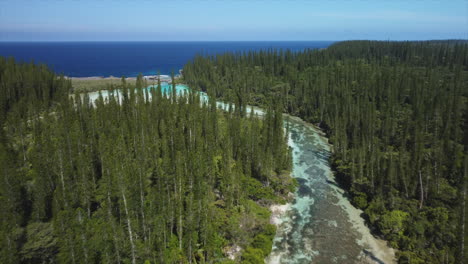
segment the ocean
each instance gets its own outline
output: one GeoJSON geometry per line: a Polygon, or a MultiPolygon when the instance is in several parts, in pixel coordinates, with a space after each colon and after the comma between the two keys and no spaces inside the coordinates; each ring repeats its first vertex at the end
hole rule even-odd
{"type": "Polygon", "coordinates": [[[215,54],[230,51],[240,51],[274,49],[289,49],[293,51],[299,51],[307,49],[317,49],[329,47],[334,41],[264,41],[258,42],[242,41],[240,42],[0,42],[0,56],[13,57],[18,61],[41,63],[47,65],[57,73],[72,77],[105,76],[119,76],[133,77],[141,73],[145,75],[155,75],[158,71],[162,74],[170,74],[172,70],[177,74],[180,69],[197,54],[215,54]]]}

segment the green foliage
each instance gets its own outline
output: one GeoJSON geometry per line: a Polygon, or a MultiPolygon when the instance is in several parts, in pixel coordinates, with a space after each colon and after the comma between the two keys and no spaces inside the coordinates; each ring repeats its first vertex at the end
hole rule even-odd
{"type": "MultiPolygon", "coordinates": [[[[246,203],[246,212],[247,212],[255,216],[259,221],[268,222],[270,218],[271,214],[271,213],[268,208],[263,207],[251,200],[247,200],[246,203]]],[[[266,226],[262,225],[264,229],[266,226]]]]}
{"type": "Polygon", "coordinates": [[[52,260],[54,256],[57,252],[57,239],[54,233],[52,224],[48,223],[32,223],[27,226],[26,231],[26,242],[23,246],[21,251],[22,259],[27,263],[48,262],[52,260]]]}
{"type": "Polygon", "coordinates": [[[255,236],[251,246],[255,248],[260,249],[263,251],[265,257],[269,255],[272,249],[273,243],[272,239],[273,240],[275,233],[272,234],[272,235],[261,233],[256,236],[255,236]]]}
{"type": "MultiPolygon", "coordinates": [[[[206,57],[198,56],[184,66],[184,79],[191,87],[205,91],[223,99],[267,107],[275,104],[283,111],[319,125],[327,134],[334,148],[330,160],[338,182],[349,191],[352,204],[365,210],[365,216],[376,232],[391,240],[394,246],[415,254],[415,258],[431,263],[461,263],[462,252],[467,252],[468,245],[460,237],[468,237],[464,222],[467,209],[461,210],[466,203],[466,171],[468,99],[468,45],[466,41],[448,40],[444,41],[399,42],[383,41],[351,41],[337,42],[326,49],[297,52],[286,50],[270,50],[242,54],[228,53],[206,57]],[[438,212],[436,218],[431,210],[444,207],[448,213],[438,212]],[[399,225],[397,229],[389,227],[392,222],[399,225]],[[463,234],[457,236],[458,230],[465,230],[463,234]]],[[[265,120],[273,120],[269,115],[265,120]]]]}
{"type": "Polygon", "coordinates": [[[355,192],[353,196],[353,204],[357,207],[361,209],[365,209],[368,205],[367,199],[367,195],[365,193],[359,192],[355,192]]]}
{"type": "Polygon", "coordinates": [[[247,247],[242,255],[242,259],[241,263],[244,264],[257,264],[264,263],[264,252],[260,249],[249,247],[248,248],[247,247]]]}
{"type": "Polygon", "coordinates": [[[260,181],[254,178],[248,177],[244,177],[243,181],[243,185],[247,187],[246,188],[245,190],[249,198],[253,199],[253,200],[257,201],[263,198],[264,199],[269,199],[271,200],[276,198],[275,194],[274,194],[272,189],[264,186],[263,185],[260,181]]]}
{"type": "MultiPolygon", "coordinates": [[[[400,263],[460,263],[467,244],[461,238],[466,236],[467,130],[468,44],[458,41],[400,42],[347,41],[337,43],[324,50],[309,50],[297,52],[275,50],[195,58],[184,67],[184,80],[193,88],[234,103],[229,112],[216,112],[214,100],[204,105],[196,95],[168,98],[155,90],[136,89],[132,82],[123,79],[118,93],[123,105],[118,104],[115,91],[106,105],[101,97],[94,105],[85,95],[70,97],[71,81],[56,76],[45,67],[32,64],[17,64],[11,59],[0,58],[0,160],[1,164],[0,209],[7,216],[0,219],[0,260],[5,263],[32,262],[73,262],[73,258],[89,263],[102,262],[140,263],[149,260],[156,263],[176,263],[191,260],[209,263],[226,259],[222,249],[235,243],[243,248],[242,262],[261,264],[269,246],[268,211],[260,206],[282,201],[295,184],[287,176],[292,164],[282,123],[282,111],[318,124],[329,136],[334,148],[331,160],[338,181],[349,190],[354,204],[363,209],[371,226],[400,250],[400,263]],[[247,104],[262,105],[267,111],[262,120],[246,115],[247,104]],[[152,95],[152,102],[143,102],[146,91],[152,95]]],[[[137,88],[144,86],[140,76],[137,88]]]]}
{"type": "Polygon", "coordinates": [[[385,214],[386,211],[384,203],[381,199],[374,199],[369,205],[365,211],[366,214],[369,218],[370,223],[372,224],[376,224],[377,222],[383,214],[385,214]]]}
{"type": "Polygon", "coordinates": [[[384,214],[377,224],[380,230],[384,236],[388,239],[393,237],[393,235],[401,236],[404,233],[405,221],[407,221],[409,214],[405,212],[398,210],[394,210],[388,212],[384,214]]]}
{"type": "Polygon", "coordinates": [[[426,263],[423,259],[419,258],[417,254],[416,254],[412,252],[404,251],[402,252],[398,252],[398,259],[399,259],[398,263],[401,264],[424,264],[426,263]]]}
{"type": "MultiPolygon", "coordinates": [[[[121,88],[121,79],[116,77],[111,77],[109,78],[95,78],[97,79],[89,78],[72,78],[71,83],[72,88],[74,93],[79,93],[92,92],[106,90],[111,89],[109,88],[117,89],[121,88]]],[[[136,85],[136,78],[126,78],[126,82],[132,85],[136,85]]]]}
{"type": "Polygon", "coordinates": [[[70,82],[56,76],[45,68],[30,64],[20,65],[0,59],[0,92],[1,98],[0,163],[1,167],[0,208],[6,217],[0,218],[0,263],[189,263],[202,263],[229,262],[223,249],[234,244],[244,249],[255,243],[265,255],[273,238],[269,221],[270,213],[267,207],[271,202],[282,200],[292,188],[289,183],[290,155],[285,139],[281,112],[269,108],[266,121],[254,116],[247,117],[245,109],[228,112],[215,110],[213,103],[201,104],[199,94],[190,93],[175,97],[175,85],[170,95],[162,95],[160,90],[146,89],[141,74],[134,83],[122,78],[119,89],[110,91],[107,101],[101,96],[93,103],[87,95],[69,95],[70,82]],[[149,93],[152,97],[151,101],[144,100],[149,93]]]}

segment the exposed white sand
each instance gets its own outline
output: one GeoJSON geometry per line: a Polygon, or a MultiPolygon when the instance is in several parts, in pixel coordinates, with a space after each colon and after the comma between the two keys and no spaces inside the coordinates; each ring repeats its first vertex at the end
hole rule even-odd
{"type": "Polygon", "coordinates": [[[237,245],[233,245],[233,246],[226,248],[225,249],[224,253],[227,255],[230,260],[234,260],[240,256],[242,248],[241,247],[237,245]]]}
{"type": "Polygon", "coordinates": [[[272,212],[270,220],[270,223],[274,225],[278,226],[284,221],[283,217],[284,217],[286,213],[289,209],[291,205],[290,203],[286,203],[288,204],[280,205],[271,205],[270,207],[270,211],[272,212]]]}
{"type": "MultiPolygon", "coordinates": [[[[341,191],[340,194],[336,196],[339,197],[339,203],[346,212],[348,213],[349,219],[353,226],[363,237],[357,242],[362,246],[368,251],[373,254],[376,258],[387,264],[396,263],[395,254],[395,250],[387,245],[387,242],[372,235],[369,228],[366,225],[364,219],[360,215],[362,214],[362,210],[358,209],[351,204],[350,201],[343,196],[341,191]]],[[[378,263],[368,258],[369,263],[378,263]]]]}
{"type": "MultiPolygon", "coordinates": [[[[387,264],[396,263],[395,253],[395,249],[391,248],[386,241],[378,238],[373,235],[361,215],[363,211],[353,206],[350,202],[344,195],[344,190],[332,184],[332,188],[337,192],[337,196],[339,200],[338,204],[345,210],[349,217],[350,222],[351,222],[358,233],[362,235],[362,236],[358,243],[371,253],[374,257],[387,264]]],[[[363,254],[363,260],[366,263],[379,263],[371,259],[370,257],[363,254]]],[[[333,173],[330,170],[327,176],[329,181],[336,183],[333,173]]],[[[322,133],[322,143],[329,145],[326,141],[322,133]]]]}

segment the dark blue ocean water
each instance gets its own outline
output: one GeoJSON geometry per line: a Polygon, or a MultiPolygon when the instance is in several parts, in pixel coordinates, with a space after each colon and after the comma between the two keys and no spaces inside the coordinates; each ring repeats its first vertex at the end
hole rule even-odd
{"type": "Polygon", "coordinates": [[[161,74],[169,74],[172,70],[176,73],[190,60],[197,54],[214,54],[229,51],[238,51],[257,50],[273,48],[278,49],[289,49],[295,51],[307,49],[327,48],[333,41],[307,41],[287,42],[277,41],[271,42],[263,41],[261,42],[0,42],[0,56],[13,57],[19,61],[42,63],[46,64],[57,73],[75,77],[96,76],[135,76],[139,74],[148,75],[154,74],[159,70],[161,74]]]}

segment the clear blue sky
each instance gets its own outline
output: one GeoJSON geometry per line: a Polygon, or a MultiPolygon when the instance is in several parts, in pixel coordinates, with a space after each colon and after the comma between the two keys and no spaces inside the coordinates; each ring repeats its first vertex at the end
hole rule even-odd
{"type": "Polygon", "coordinates": [[[468,0],[319,0],[292,0],[286,1],[268,0],[175,0],[161,1],[139,0],[126,1],[122,0],[0,0],[0,41],[58,41],[153,40],[157,41],[180,40],[333,40],[355,39],[406,40],[426,39],[468,38],[468,0]]]}

